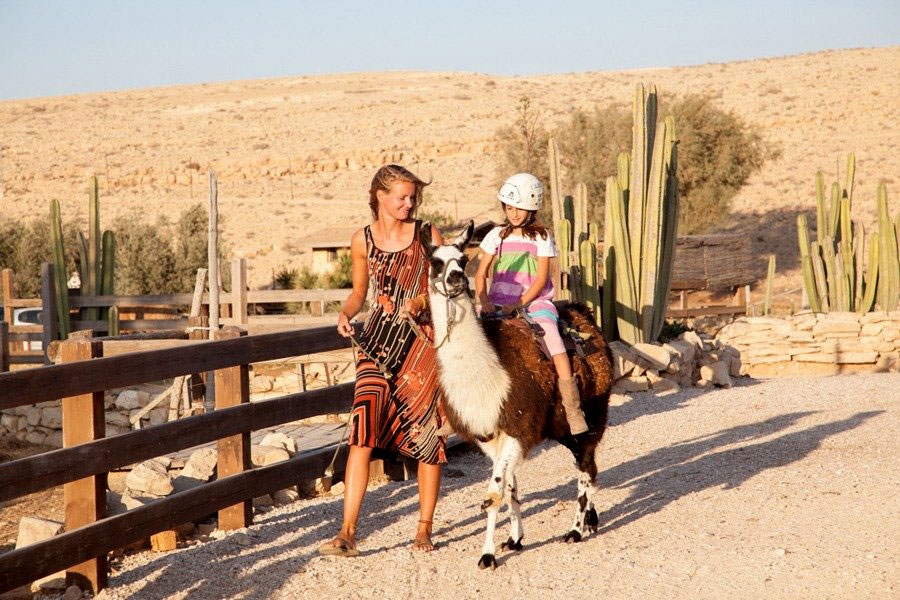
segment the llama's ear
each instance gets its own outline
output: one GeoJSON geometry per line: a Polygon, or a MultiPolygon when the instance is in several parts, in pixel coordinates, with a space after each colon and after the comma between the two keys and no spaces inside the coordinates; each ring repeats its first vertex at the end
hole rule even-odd
{"type": "Polygon", "coordinates": [[[474,232],[474,221],[470,220],[469,224],[467,226],[463,232],[453,241],[453,244],[458,250],[463,251],[468,244],[472,237],[474,232]]]}
{"type": "Polygon", "coordinates": [[[434,247],[432,240],[432,226],[430,222],[423,222],[419,229],[419,241],[429,258],[433,253],[434,247]]]}

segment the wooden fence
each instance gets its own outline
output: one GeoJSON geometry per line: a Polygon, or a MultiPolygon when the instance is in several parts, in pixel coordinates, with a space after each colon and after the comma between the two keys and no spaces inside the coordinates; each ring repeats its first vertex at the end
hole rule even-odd
{"type": "MultiPolygon", "coordinates": [[[[235,259],[232,263],[232,292],[220,292],[220,325],[238,325],[253,334],[319,326],[336,323],[336,314],[328,315],[326,310],[328,303],[344,301],[349,293],[346,289],[290,290],[247,290],[246,259],[235,259]],[[253,315],[248,312],[251,304],[306,303],[311,306],[311,315],[253,315]]],[[[4,320],[8,325],[6,343],[0,345],[0,363],[17,364],[50,364],[46,354],[52,340],[58,339],[58,317],[51,269],[49,263],[42,265],[41,281],[42,298],[16,298],[12,270],[2,270],[4,320]],[[42,308],[42,323],[38,325],[13,325],[14,308],[42,308]],[[42,350],[29,350],[25,344],[34,341],[42,341],[42,350]]],[[[182,329],[187,326],[188,317],[176,316],[172,318],[152,319],[141,318],[144,312],[164,311],[177,314],[176,307],[191,306],[193,293],[176,294],[93,296],[69,295],[69,306],[73,309],[93,307],[105,308],[116,306],[122,311],[136,312],[138,318],[120,320],[121,332],[167,329],[182,329]]],[[[107,321],[72,320],[71,330],[107,331],[107,321]]],[[[204,292],[201,303],[208,306],[209,294],[204,292]]]]}
{"type": "MultiPolygon", "coordinates": [[[[64,534],[0,555],[0,593],[64,569],[69,582],[97,592],[107,585],[106,553],[218,511],[219,529],[232,530],[251,523],[251,499],[322,475],[334,448],[251,470],[249,432],[317,415],[347,412],[352,402],[352,382],[250,403],[248,375],[249,364],[339,349],[350,345],[331,326],[250,336],[236,327],[226,327],[216,333],[216,340],[173,348],[135,352],[103,357],[103,340],[74,338],[59,344],[61,364],[0,374],[0,408],[4,409],[62,398],[63,448],[0,464],[0,502],[64,484],[66,513],[64,534]],[[104,437],[104,390],[208,371],[215,371],[216,407],[214,411],[110,437],[104,437]],[[218,479],[114,516],[108,516],[105,490],[108,471],[216,440],[218,444],[218,479]]],[[[345,446],[339,459],[345,461],[345,446]]]]}

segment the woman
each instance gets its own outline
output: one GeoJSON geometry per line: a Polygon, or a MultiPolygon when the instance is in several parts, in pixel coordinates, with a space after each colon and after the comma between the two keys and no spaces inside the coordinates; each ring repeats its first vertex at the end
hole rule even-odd
{"type": "Polygon", "coordinates": [[[387,449],[418,460],[418,478],[420,517],[413,543],[414,550],[432,551],[432,520],[440,486],[441,464],[446,462],[444,439],[436,434],[441,422],[436,352],[424,339],[418,338],[406,318],[406,314],[415,315],[426,308],[429,260],[419,236],[430,236],[434,246],[443,243],[438,229],[423,230],[423,225],[413,217],[422,188],[427,184],[400,165],[388,165],[379,169],[372,181],[369,201],[374,223],[354,233],[351,239],[353,289],[343,306],[338,321],[338,332],[347,338],[354,333],[350,321],[363,308],[370,280],[375,288],[375,300],[364,325],[361,344],[365,352],[357,354],[355,397],[350,419],[349,452],[346,466],[343,523],[338,535],[319,549],[322,554],[353,556],[358,554],[355,534],[360,508],[368,483],[370,458],[374,448],[387,449]],[[388,380],[382,368],[392,374],[388,380]]]}

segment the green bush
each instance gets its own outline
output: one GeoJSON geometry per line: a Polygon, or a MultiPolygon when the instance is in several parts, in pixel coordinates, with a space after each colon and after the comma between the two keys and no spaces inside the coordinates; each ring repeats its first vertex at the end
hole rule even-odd
{"type": "MultiPolygon", "coordinates": [[[[680,202],[679,234],[685,235],[705,232],[715,228],[727,216],[733,196],[773,153],[760,135],[734,113],[716,107],[710,97],[693,94],[678,98],[666,97],[660,104],[659,116],[674,115],[678,145],[678,169],[680,202]]],[[[632,116],[630,109],[609,106],[596,108],[592,111],[576,110],[568,120],[554,129],[553,134],[559,147],[564,191],[569,195],[579,181],[588,186],[591,220],[601,221],[606,177],[616,174],[616,160],[620,152],[631,150],[632,116]]],[[[496,137],[501,146],[498,163],[498,184],[509,175],[533,165],[532,172],[542,180],[549,194],[549,170],[546,147],[547,133],[538,125],[529,130],[520,105],[514,124],[497,130],[496,137]]],[[[546,201],[541,217],[545,224],[551,223],[550,210],[546,201]]]]}
{"type": "Polygon", "coordinates": [[[338,263],[333,270],[324,278],[323,287],[333,289],[352,288],[352,258],[350,253],[340,253],[338,256],[338,263]]]}
{"type": "MultiPolygon", "coordinates": [[[[121,294],[159,294],[193,291],[197,268],[207,267],[207,211],[200,205],[194,205],[185,211],[174,225],[162,216],[153,224],[143,221],[136,215],[116,218],[111,229],[116,233],[116,293],[121,294]]],[[[20,297],[40,297],[40,264],[51,261],[49,216],[23,223],[7,221],[0,222],[0,268],[12,268],[15,273],[15,282],[20,297]]],[[[78,271],[81,248],[78,238],[79,225],[72,222],[64,222],[63,230],[66,271],[69,275],[78,271]]],[[[228,245],[220,240],[220,261],[223,285],[227,290],[230,284],[230,265],[227,261],[228,245]]]]}

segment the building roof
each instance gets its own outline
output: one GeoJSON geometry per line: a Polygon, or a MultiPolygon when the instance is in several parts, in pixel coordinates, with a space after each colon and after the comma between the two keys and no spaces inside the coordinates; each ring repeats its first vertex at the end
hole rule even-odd
{"type": "Polygon", "coordinates": [[[322,229],[299,241],[301,247],[313,249],[330,249],[349,248],[352,236],[362,225],[356,225],[352,226],[345,226],[322,229]]]}

